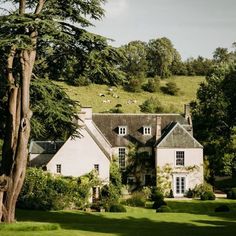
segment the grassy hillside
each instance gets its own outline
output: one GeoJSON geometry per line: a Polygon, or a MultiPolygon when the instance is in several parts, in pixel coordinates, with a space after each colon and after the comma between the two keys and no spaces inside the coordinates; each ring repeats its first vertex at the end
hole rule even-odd
{"type": "Polygon", "coordinates": [[[146,92],[136,93],[131,93],[126,91],[121,87],[112,87],[112,91],[109,91],[109,87],[105,85],[97,85],[93,84],[89,86],[82,87],[78,87],[70,86],[62,82],[57,82],[60,86],[66,89],[66,91],[72,99],[79,101],[82,106],[92,106],[94,112],[104,112],[114,107],[118,104],[122,104],[122,110],[125,112],[135,113],[139,113],[140,111],[139,105],[143,103],[147,99],[150,97],[154,97],[158,99],[166,109],[170,112],[182,112],[184,104],[188,103],[193,100],[196,96],[196,92],[201,82],[204,81],[204,77],[195,77],[180,76],[174,77],[161,81],[161,87],[165,85],[170,80],[175,82],[180,89],[180,94],[177,96],[172,96],[161,93],[163,92],[153,93],[146,92]],[[106,95],[101,97],[99,94],[106,95]]]}

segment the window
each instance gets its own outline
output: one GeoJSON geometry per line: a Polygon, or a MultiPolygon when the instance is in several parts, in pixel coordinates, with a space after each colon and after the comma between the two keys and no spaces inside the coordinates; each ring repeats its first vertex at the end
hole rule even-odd
{"type": "Polygon", "coordinates": [[[149,126],[144,126],[143,129],[143,134],[146,135],[151,135],[151,127],[149,126]]]}
{"type": "Polygon", "coordinates": [[[119,168],[121,169],[125,169],[125,161],[126,149],[124,148],[119,148],[119,154],[118,152],[119,162],[119,168]]]}
{"type": "Polygon", "coordinates": [[[57,164],[56,167],[56,173],[61,173],[61,164],[57,164]]]}
{"type": "Polygon", "coordinates": [[[98,174],[99,172],[99,164],[94,164],[94,168],[97,172],[98,174]]]}
{"type": "Polygon", "coordinates": [[[118,134],[121,135],[126,135],[127,133],[127,127],[125,126],[119,126],[118,129],[118,134]]]}
{"type": "Polygon", "coordinates": [[[184,166],[184,151],[177,151],[176,154],[176,166],[184,166]]]}

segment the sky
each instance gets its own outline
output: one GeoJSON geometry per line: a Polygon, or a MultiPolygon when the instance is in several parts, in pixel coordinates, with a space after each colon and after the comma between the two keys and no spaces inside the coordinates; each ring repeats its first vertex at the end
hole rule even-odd
{"type": "Polygon", "coordinates": [[[96,26],[88,29],[93,32],[105,36],[114,40],[111,44],[117,47],[128,43],[133,40],[141,40],[147,42],[151,39],[166,37],[170,39],[175,47],[179,52],[184,60],[190,57],[202,56],[208,58],[212,58],[213,51],[218,47],[225,47],[232,51],[232,43],[236,41],[236,0],[108,0],[104,7],[106,12],[104,18],[100,21],[92,22],[96,26]]]}

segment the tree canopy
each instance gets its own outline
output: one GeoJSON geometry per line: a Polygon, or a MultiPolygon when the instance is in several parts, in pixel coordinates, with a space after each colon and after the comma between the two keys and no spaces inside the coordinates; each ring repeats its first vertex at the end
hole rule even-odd
{"type": "Polygon", "coordinates": [[[206,78],[206,82],[201,84],[197,94],[197,101],[192,102],[193,120],[195,135],[199,141],[203,144],[206,156],[210,163],[210,167],[212,172],[212,176],[219,175],[232,175],[236,170],[236,158],[235,133],[236,121],[235,116],[236,108],[235,104],[236,99],[235,95],[236,83],[236,70],[235,66],[221,66],[215,68],[210,75],[206,78]]]}

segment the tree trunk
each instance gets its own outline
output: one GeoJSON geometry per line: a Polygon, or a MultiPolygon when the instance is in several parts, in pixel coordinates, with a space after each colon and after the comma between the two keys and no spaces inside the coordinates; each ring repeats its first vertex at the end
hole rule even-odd
{"type": "Polygon", "coordinates": [[[23,184],[26,169],[28,153],[28,148],[27,148],[30,132],[30,120],[32,113],[30,110],[29,105],[30,90],[29,89],[31,76],[36,54],[35,50],[23,50],[21,53],[21,64],[22,70],[20,82],[17,86],[15,82],[11,70],[11,65],[8,65],[8,79],[11,84],[8,93],[8,112],[6,132],[3,148],[2,173],[2,176],[7,176],[7,188],[3,190],[0,188],[0,219],[5,222],[10,223],[15,221],[15,210],[16,202],[23,184]],[[13,80],[15,84],[12,84],[13,80]]]}

